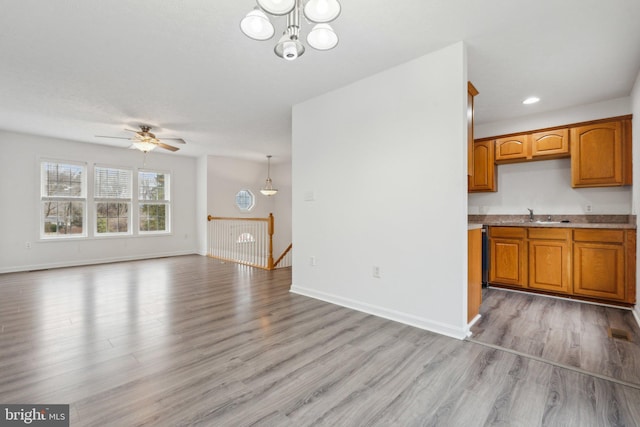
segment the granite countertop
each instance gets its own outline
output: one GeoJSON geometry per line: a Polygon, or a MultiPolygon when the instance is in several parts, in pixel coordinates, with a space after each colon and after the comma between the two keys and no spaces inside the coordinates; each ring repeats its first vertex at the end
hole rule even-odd
{"type": "Polygon", "coordinates": [[[469,224],[479,224],[491,226],[533,227],[564,228],[629,229],[636,229],[636,215],[551,215],[551,219],[552,223],[548,223],[548,215],[534,215],[534,222],[531,222],[528,215],[469,215],[468,220],[469,224]],[[567,219],[570,222],[559,222],[567,219]]]}

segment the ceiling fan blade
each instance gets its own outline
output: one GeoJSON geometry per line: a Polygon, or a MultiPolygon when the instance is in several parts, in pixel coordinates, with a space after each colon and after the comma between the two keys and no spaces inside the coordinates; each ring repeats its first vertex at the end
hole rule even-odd
{"type": "Polygon", "coordinates": [[[136,133],[141,132],[139,131],[128,129],[125,128],[124,130],[131,132],[132,132],[136,133]]]}
{"type": "Polygon", "coordinates": [[[103,138],[107,138],[118,139],[130,140],[132,138],[124,137],[106,136],[99,135],[95,135],[95,137],[103,138]]]}
{"type": "Polygon", "coordinates": [[[177,143],[186,144],[186,140],[185,142],[184,139],[181,138],[163,137],[159,139],[165,140],[169,140],[173,141],[177,143]]]}
{"type": "Polygon", "coordinates": [[[174,152],[179,150],[179,148],[168,145],[161,142],[158,142],[156,145],[164,149],[174,152]]]}

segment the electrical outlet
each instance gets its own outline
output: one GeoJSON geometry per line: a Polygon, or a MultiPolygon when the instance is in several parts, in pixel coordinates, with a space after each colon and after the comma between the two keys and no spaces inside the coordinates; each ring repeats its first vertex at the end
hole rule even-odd
{"type": "Polygon", "coordinates": [[[317,261],[315,256],[311,256],[309,259],[309,265],[311,266],[315,266],[317,265],[317,261]]]}
{"type": "Polygon", "coordinates": [[[372,268],[372,276],[375,278],[381,278],[381,274],[380,267],[374,265],[372,268]]]}
{"type": "Polygon", "coordinates": [[[587,213],[591,213],[592,211],[592,205],[589,204],[585,206],[585,212],[587,213]]]}
{"type": "Polygon", "coordinates": [[[27,241],[26,243],[25,241],[25,248],[27,249],[31,249],[31,242],[27,241]]]}

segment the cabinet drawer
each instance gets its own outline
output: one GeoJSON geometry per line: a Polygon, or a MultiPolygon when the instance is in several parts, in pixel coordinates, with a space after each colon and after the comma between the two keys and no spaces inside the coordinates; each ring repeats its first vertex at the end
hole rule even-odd
{"type": "Polygon", "coordinates": [[[624,230],[606,230],[584,229],[585,230],[578,229],[574,229],[574,241],[589,242],[596,242],[619,243],[624,243],[625,239],[625,234],[624,230]]]}
{"type": "Polygon", "coordinates": [[[528,228],[528,237],[531,239],[559,240],[569,240],[571,231],[570,229],[554,228],[528,228]]]}
{"type": "Polygon", "coordinates": [[[496,237],[511,238],[524,239],[526,235],[526,229],[521,227],[495,227],[491,226],[489,230],[490,234],[490,237],[496,237]]]}

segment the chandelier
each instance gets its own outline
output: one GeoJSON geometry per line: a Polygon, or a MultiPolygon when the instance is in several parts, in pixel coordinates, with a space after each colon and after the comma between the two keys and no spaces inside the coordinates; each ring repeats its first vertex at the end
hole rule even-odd
{"type": "Polygon", "coordinates": [[[307,44],[316,50],[330,50],[338,44],[338,36],[328,23],[334,20],[340,15],[341,7],[338,0],[307,0],[303,7],[303,0],[257,0],[257,6],[242,19],[240,26],[243,33],[251,39],[262,41],[271,39],[275,33],[275,29],[267,14],[275,16],[282,16],[287,15],[287,28],[275,46],[274,51],[278,57],[288,60],[293,60],[305,53],[305,47],[300,41],[300,20],[301,10],[307,21],[315,24],[306,37],[307,44]]]}

